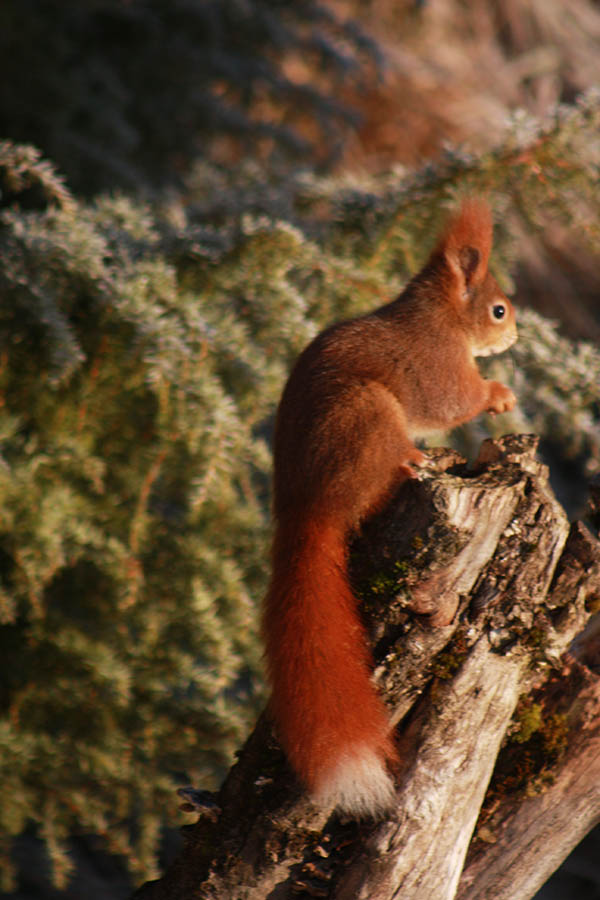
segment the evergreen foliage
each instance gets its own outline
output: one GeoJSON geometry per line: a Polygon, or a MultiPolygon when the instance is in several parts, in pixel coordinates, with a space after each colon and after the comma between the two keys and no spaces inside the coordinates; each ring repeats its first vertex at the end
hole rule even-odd
{"type": "MultiPolygon", "coordinates": [[[[519,220],[539,229],[549,216],[562,215],[598,248],[598,162],[594,140],[600,121],[600,98],[591,93],[544,124],[518,118],[504,145],[480,157],[452,153],[436,168],[349,179],[293,175],[277,180],[251,166],[230,175],[203,162],[190,177],[186,206],[172,196],[154,208],[120,194],[78,201],[35,150],[6,142],[0,145],[0,657],[3,667],[0,713],[0,758],[5,889],[11,885],[10,840],[32,822],[47,843],[56,885],[64,885],[69,874],[68,838],[76,832],[102,835],[109,850],[125,856],[137,878],[152,873],[159,831],[175,807],[174,786],[184,780],[205,788],[215,784],[264,699],[256,614],[268,571],[269,435],[275,404],[293,357],[318,329],[330,321],[371,309],[391,298],[422,263],[446,210],[465,190],[488,193],[499,216],[494,271],[508,289],[519,220]]],[[[521,398],[519,426],[553,437],[555,445],[590,471],[600,460],[600,353],[588,345],[572,346],[546,321],[524,312],[520,342],[501,365],[521,398]]]]}
{"type": "Polygon", "coordinates": [[[182,0],[91,0],[73,5],[56,0],[5,0],[0,6],[0,102],[3,136],[37,145],[65,171],[73,188],[87,194],[117,186],[150,190],[180,177],[195,158],[233,152],[274,152],[277,158],[312,154],[322,160],[333,157],[357,115],[336,98],[332,86],[342,78],[362,79],[365,65],[379,64],[376,46],[355,22],[338,19],[328,7],[313,0],[182,0]],[[298,74],[290,71],[290,59],[296,58],[298,74]]]}
{"type": "MultiPolygon", "coordinates": [[[[71,829],[104,835],[110,850],[127,855],[134,872],[149,874],[165,809],[173,806],[172,775],[207,784],[228,763],[257,708],[259,656],[253,600],[263,591],[266,553],[266,485],[269,460],[264,438],[252,431],[272,407],[290,340],[278,316],[264,328],[274,349],[269,360],[236,311],[232,287],[250,270],[242,249],[215,270],[214,247],[195,246],[201,257],[196,286],[179,274],[164,252],[159,227],[149,210],[122,197],[105,198],[86,208],[56,191],[54,200],[43,211],[3,210],[0,228],[2,315],[2,466],[0,470],[2,569],[0,656],[4,666],[0,758],[3,776],[2,833],[18,834],[29,820],[38,823],[52,858],[55,883],[62,885],[70,867],[64,849],[71,829]]],[[[50,192],[59,185],[27,149],[19,156],[34,161],[28,176],[50,192]]],[[[20,151],[4,144],[2,163],[15,188],[13,161],[20,151]]],[[[287,297],[285,265],[274,278],[281,306],[287,297]]]]}

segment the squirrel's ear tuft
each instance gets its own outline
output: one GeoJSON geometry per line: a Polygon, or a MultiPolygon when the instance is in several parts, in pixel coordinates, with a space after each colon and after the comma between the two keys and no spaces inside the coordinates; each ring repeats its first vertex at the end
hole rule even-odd
{"type": "Polygon", "coordinates": [[[436,249],[436,255],[441,255],[461,282],[461,289],[465,290],[482,281],[486,274],[492,243],[492,219],[489,205],[481,198],[470,197],[464,200],[459,211],[449,220],[436,249]]]}

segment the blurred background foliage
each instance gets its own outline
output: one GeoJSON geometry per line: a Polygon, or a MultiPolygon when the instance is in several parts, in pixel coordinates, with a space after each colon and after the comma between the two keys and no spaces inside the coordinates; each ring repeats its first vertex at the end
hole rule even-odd
{"type": "Polygon", "coordinates": [[[271,162],[308,156],[326,163],[339,155],[345,132],[359,120],[355,111],[336,97],[335,84],[341,80],[359,83],[370,77],[379,60],[377,45],[355,20],[337,17],[332,7],[309,0],[214,0],[89,0],[68,6],[58,0],[9,1],[0,8],[0,105],[6,136],[36,144],[62,168],[74,189],[87,194],[117,186],[148,190],[181,183],[181,178],[196,158],[235,159],[251,153],[271,156],[271,162]],[[300,82],[287,72],[296,65],[320,75],[300,82]]]}
{"type": "Polygon", "coordinates": [[[176,785],[216,786],[265,700],[256,615],[268,574],[270,431],[277,398],[295,355],[323,325],[387,302],[423,263],[446,213],[466,190],[488,194],[496,216],[495,274],[520,305],[520,341],[507,356],[485,364],[515,387],[521,406],[511,417],[483,418],[453,435],[463,451],[474,451],[481,436],[513,429],[538,431],[560,497],[572,514],[582,514],[587,482],[600,468],[600,310],[598,299],[600,116],[600,8],[595,2],[434,2],[266,0],[90,0],[76,5],[6,0],[0,8],[0,659],[0,855],[3,889],[15,898],[127,896],[129,882],[151,877],[176,823],[176,785]]]}

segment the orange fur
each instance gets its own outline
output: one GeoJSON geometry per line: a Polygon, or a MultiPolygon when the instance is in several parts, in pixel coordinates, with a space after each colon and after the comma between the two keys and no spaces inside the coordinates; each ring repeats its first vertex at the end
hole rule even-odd
{"type": "Polygon", "coordinates": [[[363,519],[382,506],[395,488],[412,475],[424,456],[412,441],[433,429],[452,427],[486,410],[500,413],[515,404],[514,394],[502,384],[483,380],[472,357],[506,348],[516,336],[513,308],[487,270],[492,234],[490,211],[482,201],[468,200],[451,220],[426,265],[395,301],[361,318],[335,325],[318,336],[301,354],[289,378],[279,406],[275,433],[274,510],[276,522],[271,584],[264,604],[263,627],[269,676],[272,686],[271,711],[280,740],[294,769],[317,800],[360,816],[380,814],[393,804],[392,782],[386,766],[396,759],[384,706],[370,680],[371,658],[346,571],[346,542],[363,519]],[[495,315],[500,305],[506,310],[500,322],[495,315]]]}
{"type": "Polygon", "coordinates": [[[491,212],[488,205],[479,197],[469,197],[463,201],[459,214],[449,220],[438,246],[444,253],[458,259],[461,249],[467,247],[476,247],[481,256],[478,268],[478,280],[482,280],[487,271],[493,236],[491,212]]]}
{"type": "Polygon", "coordinates": [[[342,748],[370,744],[382,761],[395,758],[383,704],[374,692],[370,682],[370,660],[355,602],[346,575],[346,554],[343,530],[324,518],[295,523],[292,534],[279,533],[275,541],[273,566],[280,575],[273,584],[266,600],[266,643],[270,676],[277,688],[272,697],[271,708],[290,761],[313,794],[323,791],[322,775],[334,767],[342,748]]]}

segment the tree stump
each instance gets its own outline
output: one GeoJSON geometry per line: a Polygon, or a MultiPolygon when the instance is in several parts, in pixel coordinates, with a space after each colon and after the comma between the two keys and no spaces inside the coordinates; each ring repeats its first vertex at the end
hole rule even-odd
{"type": "Polygon", "coordinates": [[[313,806],[290,771],[264,713],[217,796],[187,791],[201,814],[197,824],[185,828],[185,847],[164,877],[139,889],[135,900],[335,898],[339,900],[524,899],[531,897],[600,816],[600,620],[591,616],[600,606],[600,544],[580,522],[571,526],[549,487],[546,467],[536,460],[537,439],[532,436],[512,436],[484,443],[472,468],[452,451],[432,451],[418,478],[403,485],[384,513],[368,523],[350,549],[351,570],[374,648],[375,676],[394,723],[403,763],[397,775],[398,805],[394,815],[383,821],[353,821],[313,806]]]}

